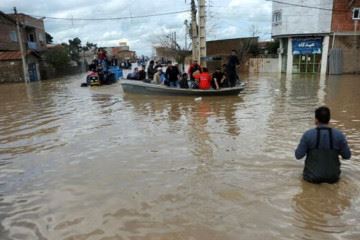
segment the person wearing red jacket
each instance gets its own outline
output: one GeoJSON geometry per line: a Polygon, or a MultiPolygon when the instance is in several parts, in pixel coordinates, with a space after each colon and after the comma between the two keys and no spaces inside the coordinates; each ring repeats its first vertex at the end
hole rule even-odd
{"type": "Polygon", "coordinates": [[[211,88],[211,85],[212,77],[209,73],[207,68],[203,68],[202,73],[200,73],[194,76],[195,79],[197,80],[199,89],[203,90],[207,90],[211,88]]]}

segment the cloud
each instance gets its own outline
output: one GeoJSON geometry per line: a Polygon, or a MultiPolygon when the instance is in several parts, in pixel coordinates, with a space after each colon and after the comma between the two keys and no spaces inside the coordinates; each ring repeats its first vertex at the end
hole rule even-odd
{"type": "MultiPolygon", "coordinates": [[[[80,21],[45,19],[46,31],[52,35],[57,43],[65,42],[78,36],[84,43],[88,41],[96,43],[100,46],[116,46],[121,40],[127,40],[131,48],[139,54],[151,55],[152,47],[158,36],[176,31],[179,44],[183,47],[185,40],[185,28],[184,23],[185,19],[190,20],[190,13],[181,13],[173,15],[112,21],[80,21]]],[[[0,5],[0,10],[6,12],[12,12],[12,7],[17,6],[19,12],[23,12],[35,16],[44,16],[72,18],[93,18],[137,16],[168,12],[180,11],[190,9],[190,1],[178,0],[167,1],[163,0],[152,1],[146,0],[127,1],[123,0],[109,0],[105,1],[85,0],[34,0],[30,1],[18,0],[1,0],[0,5]]],[[[208,40],[228,38],[245,37],[251,35],[250,29],[251,25],[256,25],[263,37],[268,38],[271,31],[271,3],[264,0],[207,0],[212,7],[208,7],[208,40]]]]}

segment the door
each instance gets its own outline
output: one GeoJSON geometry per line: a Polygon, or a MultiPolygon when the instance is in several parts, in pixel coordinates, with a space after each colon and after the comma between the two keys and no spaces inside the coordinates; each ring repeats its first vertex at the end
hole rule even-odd
{"type": "Polygon", "coordinates": [[[321,55],[319,54],[301,54],[297,55],[294,55],[293,68],[293,72],[296,73],[318,73],[320,72],[321,60],[321,55]]]}
{"type": "Polygon", "coordinates": [[[29,82],[38,81],[37,71],[36,67],[36,63],[32,63],[28,64],[29,79],[31,81],[29,82]]]}

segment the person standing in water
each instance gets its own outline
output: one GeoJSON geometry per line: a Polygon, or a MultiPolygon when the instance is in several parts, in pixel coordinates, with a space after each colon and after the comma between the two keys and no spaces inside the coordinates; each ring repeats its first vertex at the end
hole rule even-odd
{"type": "Polygon", "coordinates": [[[305,165],[303,172],[303,179],[308,182],[315,183],[336,183],[339,179],[341,173],[339,155],[344,159],[351,159],[351,151],[348,145],[345,135],[340,131],[329,126],[330,118],[331,117],[330,108],[323,106],[315,110],[315,122],[316,128],[311,129],[304,133],[298,146],[295,152],[295,157],[299,160],[306,156],[305,165]]]}

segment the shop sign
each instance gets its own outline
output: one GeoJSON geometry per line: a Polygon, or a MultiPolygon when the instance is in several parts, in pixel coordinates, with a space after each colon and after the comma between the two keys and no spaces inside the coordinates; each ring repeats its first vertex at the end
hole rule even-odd
{"type": "Polygon", "coordinates": [[[309,38],[303,39],[305,38],[301,38],[297,39],[293,39],[292,42],[292,49],[293,55],[297,55],[316,54],[321,54],[322,52],[322,39],[320,38],[309,38]]]}

